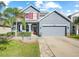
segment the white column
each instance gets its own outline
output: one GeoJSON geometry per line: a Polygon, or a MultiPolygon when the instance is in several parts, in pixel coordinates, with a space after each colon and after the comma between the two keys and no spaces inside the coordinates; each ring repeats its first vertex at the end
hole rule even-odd
{"type": "Polygon", "coordinates": [[[31,24],[28,24],[29,28],[29,32],[31,32],[31,24]]]}
{"type": "Polygon", "coordinates": [[[22,31],[22,24],[20,24],[20,31],[22,31]]]}
{"type": "Polygon", "coordinates": [[[76,35],[78,35],[79,34],[78,31],[79,33],[78,26],[79,25],[76,25],[76,35]]]}

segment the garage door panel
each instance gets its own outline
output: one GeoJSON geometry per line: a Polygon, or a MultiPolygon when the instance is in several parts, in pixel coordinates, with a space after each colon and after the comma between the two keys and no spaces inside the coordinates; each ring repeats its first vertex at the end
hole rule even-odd
{"type": "Polygon", "coordinates": [[[42,28],[42,36],[65,36],[65,27],[58,27],[60,26],[55,27],[49,26],[50,27],[46,26],[48,27],[45,26],[43,27],[42,28]]]}

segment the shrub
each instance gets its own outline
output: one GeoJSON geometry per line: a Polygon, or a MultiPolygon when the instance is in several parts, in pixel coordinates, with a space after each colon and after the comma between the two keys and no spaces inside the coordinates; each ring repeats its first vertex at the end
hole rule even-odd
{"type": "Polygon", "coordinates": [[[7,44],[11,41],[6,38],[8,37],[0,37],[0,45],[3,44],[7,44]]]}
{"type": "Polygon", "coordinates": [[[18,36],[31,36],[31,32],[18,32],[18,36]]]}
{"type": "Polygon", "coordinates": [[[15,32],[8,32],[7,34],[8,38],[10,36],[14,36],[15,34],[15,32]]]}
{"type": "Polygon", "coordinates": [[[0,34],[0,36],[6,36],[6,34],[0,34]]]}
{"type": "Polygon", "coordinates": [[[6,39],[0,39],[0,44],[8,44],[9,41],[6,39]]]}
{"type": "Polygon", "coordinates": [[[3,39],[5,39],[6,38],[7,40],[7,34],[0,34],[0,40],[3,39]]]}
{"type": "Polygon", "coordinates": [[[69,36],[69,37],[77,39],[79,39],[79,35],[72,34],[72,35],[69,36]]]}
{"type": "Polygon", "coordinates": [[[7,38],[0,38],[0,51],[2,51],[6,50],[7,46],[5,46],[9,44],[9,40],[7,40],[7,38]]]}

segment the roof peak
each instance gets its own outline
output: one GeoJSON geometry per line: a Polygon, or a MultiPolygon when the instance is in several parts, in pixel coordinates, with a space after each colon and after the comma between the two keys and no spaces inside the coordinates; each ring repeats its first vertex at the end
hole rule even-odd
{"type": "Polygon", "coordinates": [[[31,7],[37,11],[40,12],[40,11],[31,4],[30,5],[23,9],[22,11],[26,11],[25,10],[31,7]]]}

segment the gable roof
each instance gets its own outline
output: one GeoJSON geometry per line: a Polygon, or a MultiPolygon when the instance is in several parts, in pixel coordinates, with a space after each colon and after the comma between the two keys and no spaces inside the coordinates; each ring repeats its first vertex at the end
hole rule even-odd
{"type": "Polygon", "coordinates": [[[32,5],[30,5],[23,10],[21,11],[23,12],[29,8],[31,7],[37,11],[40,12],[39,10],[32,5]]]}
{"type": "Polygon", "coordinates": [[[55,12],[57,14],[65,19],[69,22],[71,22],[69,18],[66,16],[57,11],[52,11],[54,12],[49,13],[37,21],[40,21],[47,17],[51,14],[55,12]]]}
{"type": "Polygon", "coordinates": [[[79,13],[79,11],[77,12],[76,12],[68,16],[71,20],[71,16],[72,16],[79,13]]]}
{"type": "Polygon", "coordinates": [[[70,15],[70,16],[74,15],[79,13],[79,12],[76,12],[70,15]]]}

